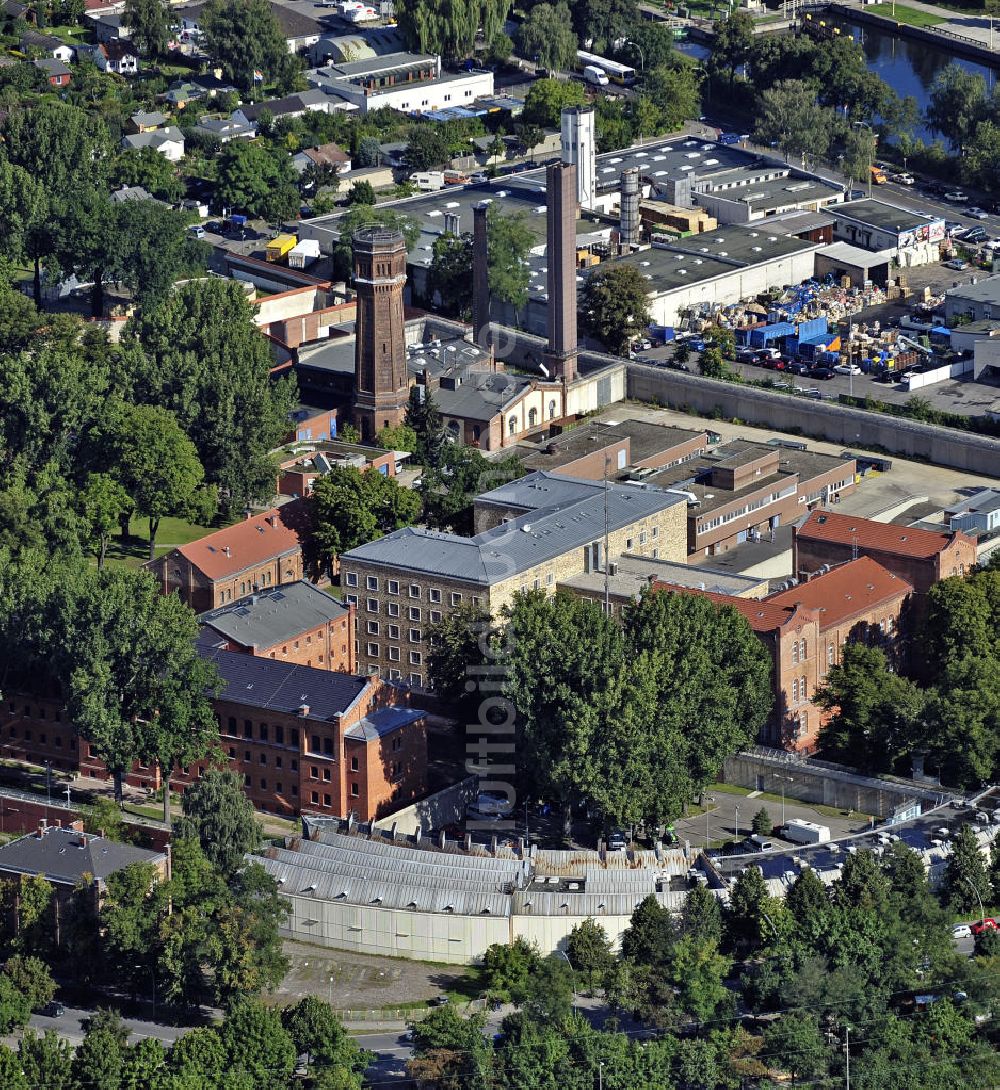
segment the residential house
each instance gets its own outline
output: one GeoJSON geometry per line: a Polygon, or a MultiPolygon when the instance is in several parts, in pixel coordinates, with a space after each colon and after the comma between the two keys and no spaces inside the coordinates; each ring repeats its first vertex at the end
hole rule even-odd
{"type": "Polygon", "coordinates": [[[293,165],[300,174],[310,167],[321,168],[328,168],[339,174],[344,174],[352,170],[352,162],[349,154],[342,149],[334,142],[299,151],[292,159],[293,165]]]}
{"type": "Polygon", "coordinates": [[[40,53],[46,58],[58,60],[66,66],[74,60],[75,49],[59,38],[31,29],[23,33],[20,40],[21,50],[29,54],[40,53]]]}
{"type": "Polygon", "coordinates": [[[192,132],[218,140],[221,145],[235,139],[254,139],[257,135],[256,126],[229,118],[203,118],[191,128],[192,132]]]}
{"type": "Polygon", "coordinates": [[[1000,529],[1000,489],[993,487],[984,487],[958,504],[944,511],[951,530],[958,530],[981,537],[987,535],[995,535],[1000,529]]]}
{"type": "MultiPolygon", "coordinates": [[[[268,5],[284,36],[289,53],[295,53],[305,49],[319,41],[322,34],[322,29],[318,21],[309,16],[287,6],[268,0],[268,5]]],[[[172,9],[172,16],[180,21],[182,39],[191,38],[198,39],[202,33],[199,23],[202,13],[207,5],[206,2],[181,5],[172,9]]]]}
{"type": "Polygon", "coordinates": [[[232,114],[233,119],[245,125],[257,125],[262,115],[268,115],[274,120],[285,118],[298,118],[312,111],[329,112],[331,99],[321,91],[309,90],[277,99],[239,106],[232,114]]]}
{"type": "Polygon", "coordinates": [[[816,511],[804,523],[793,530],[793,572],[802,577],[859,556],[869,557],[912,585],[918,595],[924,595],[933,584],[945,578],[967,574],[977,562],[975,539],[963,531],[937,532],[875,521],[831,511],[816,511]]]}
{"type": "Polygon", "coordinates": [[[221,69],[214,72],[194,75],[172,82],[162,97],[164,102],[176,109],[183,109],[187,102],[212,99],[221,94],[238,94],[238,89],[221,77],[221,69]]]}
{"type": "Polygon", "coordinates": [[[23,20],[27,23],[34,25],[36,22],[36,17],[34,12],[30,6],[20,3],[19,0],[0,0],[0,13],[6,19],[12,21],[23,20]]]}
{"type": "Polygon", "coordinates": [[[138,111],[129,117],[129,125],[131,133],[144,133],[154,131],[169,124],[169,118],[160,111],[138,111]]]}
{"type": "Polygon", "coordinates": [[[128,40],[116,39],[106,42],[100,43],[92,50],[91,55],[94,62],[101,71],[126,76],[135,76],[139,70],[139,58],[134,46],[128,40]]]}
{"type": "Polygon", "coordinates": [[[266,593],[253,594],[201,615],[199,621],[203,627],[199,640],[202,647],[221,646],[227,650],[288,663],[351,674],[355,669],[355,645],[354,610],[307,581],[299,581],[266,593]]]}
{"type": "Polygon", "coordinates": [[[134,200],[155,200],[149,192],[142,186],[123,186],[110,194],[110,200],[114,203],[118,204],[134,200]]]}
{"type": "Polygon", "coordinates": [[[32,63],[45,74],[48,83],[55,88],[64,88],[70,85],[71,79],[71,71],[62,61],[52,58],[39,58],[32,63]]]}
{"type": "Polygon", "coordinates": [[[107,43],[131,37],[131,31],[120,12],[100,12],[88,14],[86,19],[98,43],[107,43]]]}
{"type": "Polygon", "coordinates": [[[472,605],[497,616],[519,590],[537,589],[554,594],[557,582],[582,572],[602,570],[606,559],[633,552],[681,562],[685,561],[685,497],[654,488],[641,488],[535,473],[478,498],[496,512],[507,507],[528,512],[468,537],[420,528],[405,528],[341,554],[340,561],[345,600],[358,608],[358,669],[423,688],[427,680],[428,628],[461,605],[472,605]]]}
{"type": "Polygon", "coordinates": [[[305,514],[302,504],[293,502],[258,514],[185,545],[178,546],[147,565],[164,594],[178,593],[185,602],[198,611],[214,609],[250,594],[267,591],[303,579],[303,561],[300,535],[305,514]]]}
{"type": "Polygon", "coordinates": [[[900,631],[900,622],[914,586],[868,557],[861,557],[758,601],[657,580],[654,589],[672,593],[702,594],[721,607],[728,606],[740,613],[772,656],[774,701],[772,713],[761,732],[762,743],[803,752],[816,750],[828,713],[813,702],[815,691],[823,685],[830,667],[840,663],[846,643],[858,640],[878,645],[894,656],[900,631]]]}
{"type": "Polygon", "coordinates": [[[178,162],[183,158],[185,151],[184,137],[180,129],[175,126],[167,126],[162,128],[135,134],[127,134],[122,139],[122,144],[124,148],[139,150],[143,148],[151,148],[172,162],[178,162]]]}

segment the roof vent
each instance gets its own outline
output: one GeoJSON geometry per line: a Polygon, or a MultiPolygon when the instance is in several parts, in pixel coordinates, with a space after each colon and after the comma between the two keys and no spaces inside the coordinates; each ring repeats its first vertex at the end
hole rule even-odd
{"type": "Polygon", "coordinates": [[[310,704],[304,703],[299,706],[298,711],[298,715],[301,717],[307,717],[310,712],[310,704]]]}
{"type": "Polygon", "coordinates": [[[231,557],[231,549],[228,545],[223,548],[224,553],[227,558],[231,557]]]}

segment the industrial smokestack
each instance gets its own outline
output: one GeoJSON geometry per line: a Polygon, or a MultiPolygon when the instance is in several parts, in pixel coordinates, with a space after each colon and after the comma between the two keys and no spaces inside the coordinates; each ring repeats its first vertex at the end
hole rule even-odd
{"type": "Polygon", "coordinates": [[[595,121],[594,107],[568,107],[561,111],[561,153],[562,163],[576,167],[576,190],[577,202],[584,208],[593,208],[596,196],[595,121]]]}
{"type": "Polygon", "coordinates": [[[488,349],[489,337],[490,306],[488,268],[488,235],[487,220],[488,202],[483,202],[473,207],[474,221],[473,246],[473,335],[476,345],[484,350],[488,349]]]}
{"type": "Polygon", "coordinates": [[[577,339],[576,247],[577,173],[575,166],[559,163],[548,166],[546,176],[547,229],[547,324],[548,348],[545,357],[546,363],[557,378],[572,381],[576,374],[577,339]]]}
{"type": "Polygon", "coordinates": [[[637,167],[625,169],[621,173],[620,212],[620,239],[623,248],[636,246],[639,242],[640,220],[639,202],[640,198],[640,173],[637,167]]]}

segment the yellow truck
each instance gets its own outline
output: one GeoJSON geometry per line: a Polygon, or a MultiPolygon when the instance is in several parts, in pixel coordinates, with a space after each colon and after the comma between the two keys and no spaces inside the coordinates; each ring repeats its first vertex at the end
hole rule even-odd
{"type": "Polygon", "coordinates": [[[269,262],[277,262],[283,259],[295,246],[297,242],[297,236],[290,234],[279,234],[267,244],[266,251],[266,260],[269,262]]]}

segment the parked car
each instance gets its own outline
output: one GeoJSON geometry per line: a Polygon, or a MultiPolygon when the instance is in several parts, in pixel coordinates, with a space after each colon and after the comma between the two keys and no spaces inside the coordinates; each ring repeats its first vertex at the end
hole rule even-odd
{"type": "Polygon", "coordinates": [[[968,208],[967,208],[964,214],[969,217],[979,220],[987,219],[989,213],[984,209],[978,206],[973,206],[968,208]]]}
{"type": "Polygon", "coordinates": [[[945,233],[947,237],[952,237],[964,229],[964,225],[961,222],[945,220],[945,233]]]}
{"type": "Polygon", "coordinates": [[[975,922],[970,925],[970,932],[972,936],[977,938],[982,934],[988,931],[996,931],[1000,930],[1000,926],[994,918],[990,917],[986,917],[981,920],[975,922]]]}
{"type": "Polygon", "coordinates": [[[205,237],[206,233],[204,227],[197,225],[193,225],[188,228],[189,234],[196,238],[201,239],[205,237]]]}
{"type": "Polygon", "coordinates": [[[843,364],[838,364],[833,367],[834,372],[841,375],[852,375],[856,376],[862,374],[862,369],[854,364],[847,363],[843,364]]]}
{"type": "Polygon", "coordinates": [[[724,132],[719,135],[718,140],[719,143],[727,145],[735,144],[739,143],[741,138],[739,134],[731,132],[724,132]]]}
{"type": "Polygon", "coordinates": [[[959,258],[955,258],[944,262],[943,267],[957,271],[963,271],[969,268],[969,263],[959,258]]]}
{"type": "Polygon", "coordinates": [[[905,171],[891,175],[891,180],[896,183],[906,186],[912,186],[915,184],[915,180],[913,176],[905,171]]]}
{"type": "Polygon", "coordinates": [[[619,830],[614,832],[609,836],[607,844],[607,850],[614,852],[626,850],[628,843],[628,839],[625,833],[619,830]]]}
{"type": "Polygon", "coordinates": [[[217,220],[212,220],[207,222],[203,225],[206,232],[215,233],[217,234],[222,232],[222,224],[217,220]]]}
{"type": "Polygon", "coordinates": [[[959,923],[952,927],[951,932],[954,938],[966,938],[971,937],[972,932],[969,924],[963,923],[959,923]]]}
{"type": "Polygon", "coordinates": [[[820,366],[812,369],[809,373],[809,377],[814,379],[827,380],[833,379],[835,377],[835,373],[830,367],[820,366]]]}
{"type": "Polygon", "coordinates": [[[966,203],[969,199],[967,195],[963,192],[959,190],[950,190],[944,193],[944,199],[953,203],[966,203]]]}
{"type": "Polygon", "coordinates": [[[56,1000],[52,1000],[43,1006],[39,1013],[47,1017],[61,1017],[65,1012],[65,1008],[63,1004],[56,1000]]]}
{"type": "Polygon", "coordinates": [[[744,346],[740,346],[735,349],[735,361],[750,364],[756,363],[757,359],[757,352],[752,348],[744,346]]]}
{"type": "Polygon", "coordinates": [[[958,233],[955,237],[963,241],[978,244],[988,240],[989,236],[982,226],[978,225],[958,233]]]}
{"type": "Polygon", "coordinates": [[[786,363],[786,371],[797,376],[807,375],[810,369],[808,364],[801,361],[790,361],[786,363]]]}

